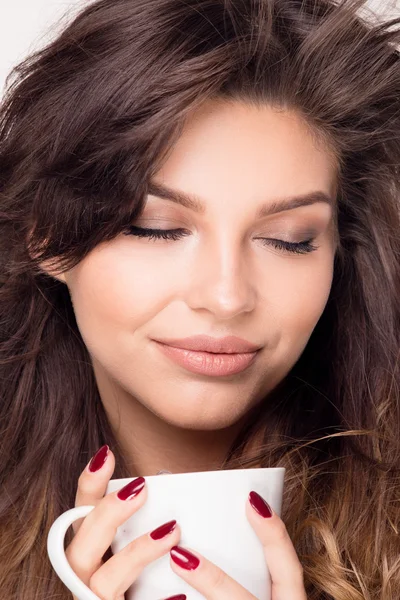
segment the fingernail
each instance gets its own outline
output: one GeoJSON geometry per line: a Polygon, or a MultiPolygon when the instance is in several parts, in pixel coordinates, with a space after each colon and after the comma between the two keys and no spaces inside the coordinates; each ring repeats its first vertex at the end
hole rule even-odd
{"type": "Polygon", "coordinates": [[[179,566],[187,570],[193,570],[197,568],[200,562],[197,557],[187,550],[179,546],[175,546],[171,548],[170,553],[172,560],[179,566]]]}
{"type": "Polygon", "coordinates": [[[272,510],[268,503],[255,491],[251,491],[249,495],[249,499],[250,503],[257,513],[261,515],[262,517],[267,518],[272,517],[272,510]]]}
{"type": "Polygon", "coordinates": [[[121,488],[117,494],[118,498],[122,500],[129,500],[137,496],[141,492],[144,487],[145,483],[145,479],[142,477],[138,477],[130,482],[122,488],[121,488]]]}
{"type": "Polygon", "coordinates": [[[109,446],[106,444],[101,447],[92,458],[88,466],[89,471],[92,472],[98,471],[105,463],[109,452],[109,446]]]}
{"type": "Polygon", "coordinates": [[[165,599],[166,600],[186,600],[187,598],[188,597],[184,594],[180,594],[172,596],[171,596],[165,599]]]}
{"type": "Polygon", "coordinates": [[[162,525],[151,532],[150,535],[154,540],[158,540],[164,537],[170,533],[174,530],[177,522],[176,520],[172,520],[162,525]]]}

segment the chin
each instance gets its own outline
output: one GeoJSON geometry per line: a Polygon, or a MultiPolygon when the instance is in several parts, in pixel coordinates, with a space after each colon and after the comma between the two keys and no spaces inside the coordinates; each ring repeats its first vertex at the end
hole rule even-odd
{"type": "Polygon", "coordinates": [[[178,411],[173,414],[158,414],[159,418],[160,418],[171,425],[179,428],[191,430],[198,430],[208,431],[224,429],[235,424],[242,416],[242,414],[231,413],[228,411],[223,409],[219,411],[214,410],[212,411],[186,411],[182,410],[178,411]]]}

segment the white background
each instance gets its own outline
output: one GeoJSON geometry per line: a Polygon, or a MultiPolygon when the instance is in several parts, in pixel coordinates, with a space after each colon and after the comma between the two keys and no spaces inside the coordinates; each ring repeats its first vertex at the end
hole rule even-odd
{"type": "MultiPolygon", "coordinates": [[[[0,98],[4,91],[6,77],[13,66],[32,51],[41,47],[56,36],[59,31],[68,23],[81,8],[93,0],[0,0],[1,5],[0,12],[0,98]]],[[[377,14],[392,17],[400,17],[400,0],[369,0],[367,7],[377,14]]]]}

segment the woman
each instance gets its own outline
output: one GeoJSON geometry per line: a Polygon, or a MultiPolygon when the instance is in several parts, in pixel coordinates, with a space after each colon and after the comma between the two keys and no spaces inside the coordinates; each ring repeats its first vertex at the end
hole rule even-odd
{"type": "MultiPolygon", "coordinates": [[[[47,531],[58,515],[77,504],[105,506],[103,497],[109,478],[149,476],[163,470],[178,472],[265,466],[287,468],[281,518],[253,520],[258,536],[267,536],[274,600],[390,600],[400,590],[399,537],[400,398],[399,393],[400,199],[400,18],[382,23],[361,17],[365,1],[229,0],[101,0],[85,7],[54,41],[19,65],[1,108],[0,175],[1,338],[0,591],[7,600],[69,599],[71,595],[53,571],[46,554],[47,531]],[[202,334],[214,338],[214,345],[177,350],[177,338],[202,334]],[[244,338],[250,345],[218,345],[225,336],[244,338]],[[90,473],[86,465],[99,448],[106,445],[94,462],[103,468],[90,473]]],[[[137,553],[124,563],[108,549],[104,556],[85,522],[103,526],[97,508],[66,534],[70,564],[101,598],[123,598],[137,553]]],[[[209,598],[246,598],[233,581],[217,596],[204,577],[176,566],[177,572],[209,598]]],[[[179,543],[178,526],[163,541],[163,554],[179,543]]]]}

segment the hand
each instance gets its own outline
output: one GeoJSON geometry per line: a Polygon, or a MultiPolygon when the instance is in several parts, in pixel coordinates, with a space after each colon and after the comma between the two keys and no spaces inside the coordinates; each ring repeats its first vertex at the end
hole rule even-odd
{"type": "Polygon", "coordinates": [[[117,528],[136,512],[147,500],[147,490],[144,478],[138,478],[128,484],[132,487],[136,483],[136,494],[132,499],[122,500],[117,496],[118,492],[105,494],[108,483],[114,471],[116,461],[110,449],[106,462],[98,471],[92,473],[85,468],[79,478],[75,506],[94,505],[95,507],[85,518],[75,521],[72,525],[75,534],[65,553],[71,567],[82,581],[102,600],[124,600],[124,593],[138,577],[146,565],[164,555],[180,540],[181,532],[178,524],[172,522],[173,530],[160,539],[153,539],[148,532],[134,540],[104,563],[102,559],[114,538],[117,528]]]}
{"type": "MultiPolygon", "coordinates": [[[[247,518],[261,542],[272,581],[271,600],[307,600],[303,580],[303,569],[287,531],[284,523],[271,508],[272,516],[267,518],[269,505],[255,492],[251,492],[246,503],[246,514],[247,518]]],[[[197,590],[208,600],[259,600],[252,594],[222,570],[203,556],[190,548],[190,551],[179,547],[170,549],[171,558],[170,562],[172,570],[191,586],[197,590]],[[179,566],[177,562],[187,567],[179,566]]]]}

